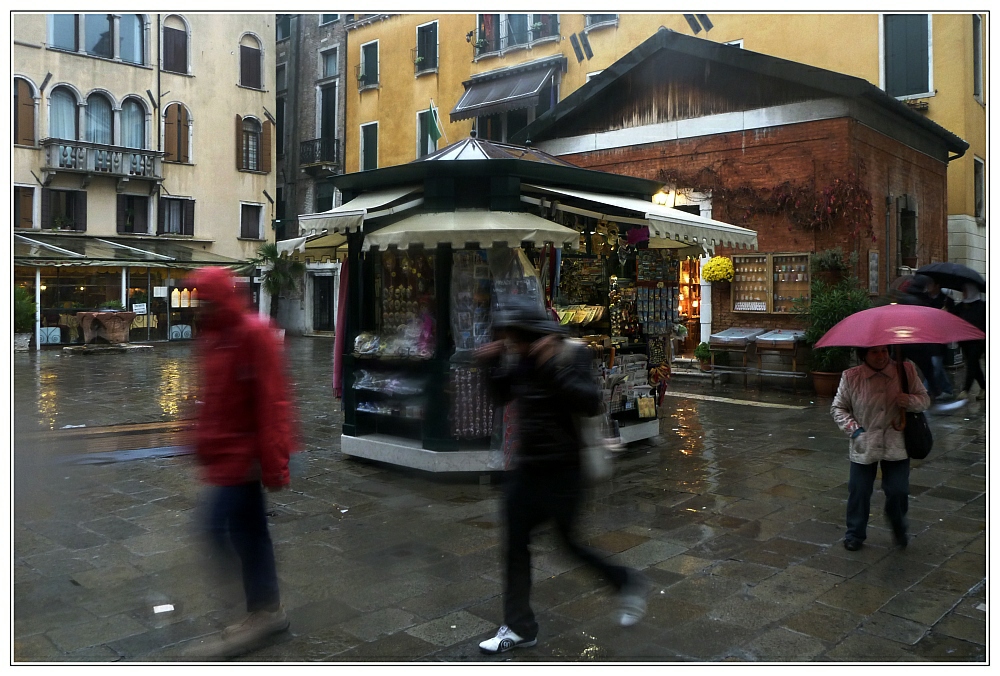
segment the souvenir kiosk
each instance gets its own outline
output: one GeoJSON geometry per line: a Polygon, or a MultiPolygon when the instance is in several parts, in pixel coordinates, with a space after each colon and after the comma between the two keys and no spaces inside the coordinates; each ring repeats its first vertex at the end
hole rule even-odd
{"type": "MultiPolygon", "coordinates": [[[[592,219],[626,221],[679,250],[728,240],[751,248],[756,245],[754,232],[653,205],[651,198],[662,186],[656,182],[578,168],[537,150],[469,138],[409,164],[339,176],[332,180],[344,195],[344,204],[330,211],[299,216],[302,228],[347,234],[348,255],[342,275],[344,316],[338,324],[340,350],[335,354],[335,375],[343,389],[344,421],[341,449],[346,454],[435,472],[502,470],[498,460],[510,446],[503,411],[495,411],[487,387],[487,373],[473,361],[473,350],[490,340],[491,314],[507,294],[526,294],[549,306],[559,294],[561,257],[588,253],[585,231],[592,219]],[[648,213],[656,208],[662,212],[655,222],[648,213]]],[[[609,329],[601,339],[601,363],[612,356],[612,320],[621,332],[627,316],[612,317],[611,295],[602,301],[609,329]]],[[[645,376],[645,345],[630,359],[619,362],[627,371],[645,376]]],[[[631,258],[617,268],[635,270],[634,251],[625,251],[631,258]]],[[[628,345],[622,345],[622,357],[629,356],[628,345]]]]}

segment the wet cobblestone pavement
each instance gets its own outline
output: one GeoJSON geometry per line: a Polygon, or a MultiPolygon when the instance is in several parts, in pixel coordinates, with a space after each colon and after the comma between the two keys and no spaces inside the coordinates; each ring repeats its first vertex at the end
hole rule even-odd
{"type": "MultiPolygon", "coordinates": [[[[640,568],[654,584],[647,617],[626,630],[615,623],[616,601],[610,587],[562,553],[550,531],[542,531],[533,545],[533,604],[541,626],[538,647],[495,656],[480,655],[476,644],[493,633],[501,620],[499,486],[476,477],[436,477],[348,458],[339,452],[340,405],[331,395],[331,339],[289,338],[286,344],[306,448],[295,457],[291,490],[269,495],[280,582],[291,629],[239,660],[253,662],[580,661],[819,661],[986,661],[986,408],[976,401],[954,415],[932,418],[936,446],[927,460],[912,463],[909,548],[895,549],[882,515],[883,494],[874,494],[869,537],[862,551],[848,552],[841,546],[848,475],[847,442],[830,419],[829,403],[810,394],[746,390],[740,384],[711,387],[702,379],[675,378],[661,411],[661,436],[617,456],[614,481],[595,490],[581,522],[585,538],[617,562],[640,568]]],[[[80,465],[90,446],[57,442],[71,431],[113,425],[179,421],[190,416],[194,393],[191,345],[162,344],[142,354],[67,356],[57,351],[14,355],[14,389],[13,660],[173,662],[191,642],[219,630],[243,614],[238,585],[210,577],[194,525],[202,488],[190,454],[80,465]]],[[[104,443],[99,450],[133,450],[127,434],[104,443]]]]}

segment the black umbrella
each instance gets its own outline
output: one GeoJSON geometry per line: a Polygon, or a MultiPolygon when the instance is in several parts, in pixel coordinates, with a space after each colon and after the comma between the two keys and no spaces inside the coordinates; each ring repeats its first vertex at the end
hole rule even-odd
{"type": "Polygon", "coordinates": [[[986,281],[978,272],[964,265],[951,262],[938,262],[922,266],[915,272],[932,278],[942,287],[961,291],[966,283],[972,283],[978,286],[981,291],[986,292],[986,281]]]}

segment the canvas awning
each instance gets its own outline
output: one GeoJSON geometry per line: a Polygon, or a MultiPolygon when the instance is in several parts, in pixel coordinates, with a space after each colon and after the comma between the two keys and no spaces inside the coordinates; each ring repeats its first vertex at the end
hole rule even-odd
{"type": "MultiPolygon", "coordinates": [[[[717,244],[737,248],[757,248],[757,235],[755,231],[635,198],[602,194],[564,188],[546,187],[524,183],[523,187],[542,194],[567,197],[586,202],[593,209],[579,208],[556,202],[554,208],[572,213],[581,213],[602,219],[649,226],[650,236],[674,241],[684,246],[698,244],[711,251],[717,244]],[[601,211],[601,205],[632,213],[626,217],[601,211]]],[[[522,200],[533,201],[529,198],[522,196],[522,200]]]]}
{"type": "Polygon", "coordinates": [[[302,237],[278,241],[276,244],[279,254],[300,252],[303,253],[308,249],[333,248],[337,248],[346,244],[347,240],[345,235],[337,233],[329,233],[325,231],[302,237]]]}
{"type": "Polygon", "coordinates": [[[325,230],[339,233],[359,231],[366,217],[374,217],[377,210],[384,210],[385,215],[398,212],[422,204],[422,197],[386,209],[382,208],[403,198],[422,191],[422,185],[409,185],[390,188],[365,193],[348,202],[328,211],[302,215],[298,217],[300,228],[317,232],[325,230]]]}
{"type": "Polygon", "coordinates": [[[245,262],[211,253],[176,241],[152,239],[121,239],[40,234],[33,236],[14,234],[14,265],[51,266],[162,267],[187,269],[208,265],[237,266],[245,262]]]}
{"type": "Polygon", "coordinates": [[[466,90],[457,104],[449,114],[452,122],[475,117],[491,115],[507,111],[533,107],[539,103],[539,93],[556,71],[562,69],[565,57],[544,59],[538,63],[522,64],[511,68],[509,72],[504,69],[478,75],[465,82],[466,90]]]}
{"type": "Polygon", "coordinates": [[[432,249],[439,244],[449,244],[457,250],[471,244],[486,248],[498,244],[517,248],[523,242],[530,242],[539,246],[550,242],[558,246],[570,245],[578,249],[580,233],[570,228],[562,226],[529,213],[471,210],[467,211],[422,213],[407,218],[366,235],[362,249],[397,247],[403,250],[416,243],[432,249]]]}

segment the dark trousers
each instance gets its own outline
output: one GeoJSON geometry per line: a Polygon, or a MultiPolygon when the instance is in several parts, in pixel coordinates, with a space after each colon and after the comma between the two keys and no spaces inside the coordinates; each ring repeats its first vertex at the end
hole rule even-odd
{"type": "Polygon", "coordinates": [[[206,529],[211,543],[218,554],[224,556],[232,545],[240,561],[243,585],[248,612],[263,610],[273,611],[278,609],[280,601],[273,548],[267,525],[263,491],[260,483],[256,481],[234,486],[213,486],[208,506],[206,529]]]}
{"type": "Polygon", "coordinates": [[[538,626],[529,602],[531,582],[531,571],[529,546],[531,530],[550,519],[555,522],[556,530],[562,541],[576,557],[596,569],[619,590],[625,585],[628,573],[626,568],[609,564],[596,552],[575,541],[575,529],[583,493],[579,467],[542,472],[519,468],[511,472],[505,498],[506,526],[506,580],[504,600],[504,624],[526,640],[536,639],[538,626]]]}
{"type": "Polygon", "coordinates": [[[962,390],[969,391],[974,379],[979,385],[982,390],[986,390],[986,383],[985,376],[980,364],[980,359],[984,353],[985,345],[985,341],[960,342],[960,344],[966,368],[965,382],[962,390]]]}
{"type": "Polygon", "coordinates": [[[882,489],[886,496],[885,511],[894,533],[906,533],[906,514],[908,510],[909,470],[909,459],[897,461],[882,461],[870,464],[850,463],[849,492],[847,507],[847,528],[845,539],[865,541],[870,510],[870,505],[877,471],[880,464],[882,473],[882,489]]]}

